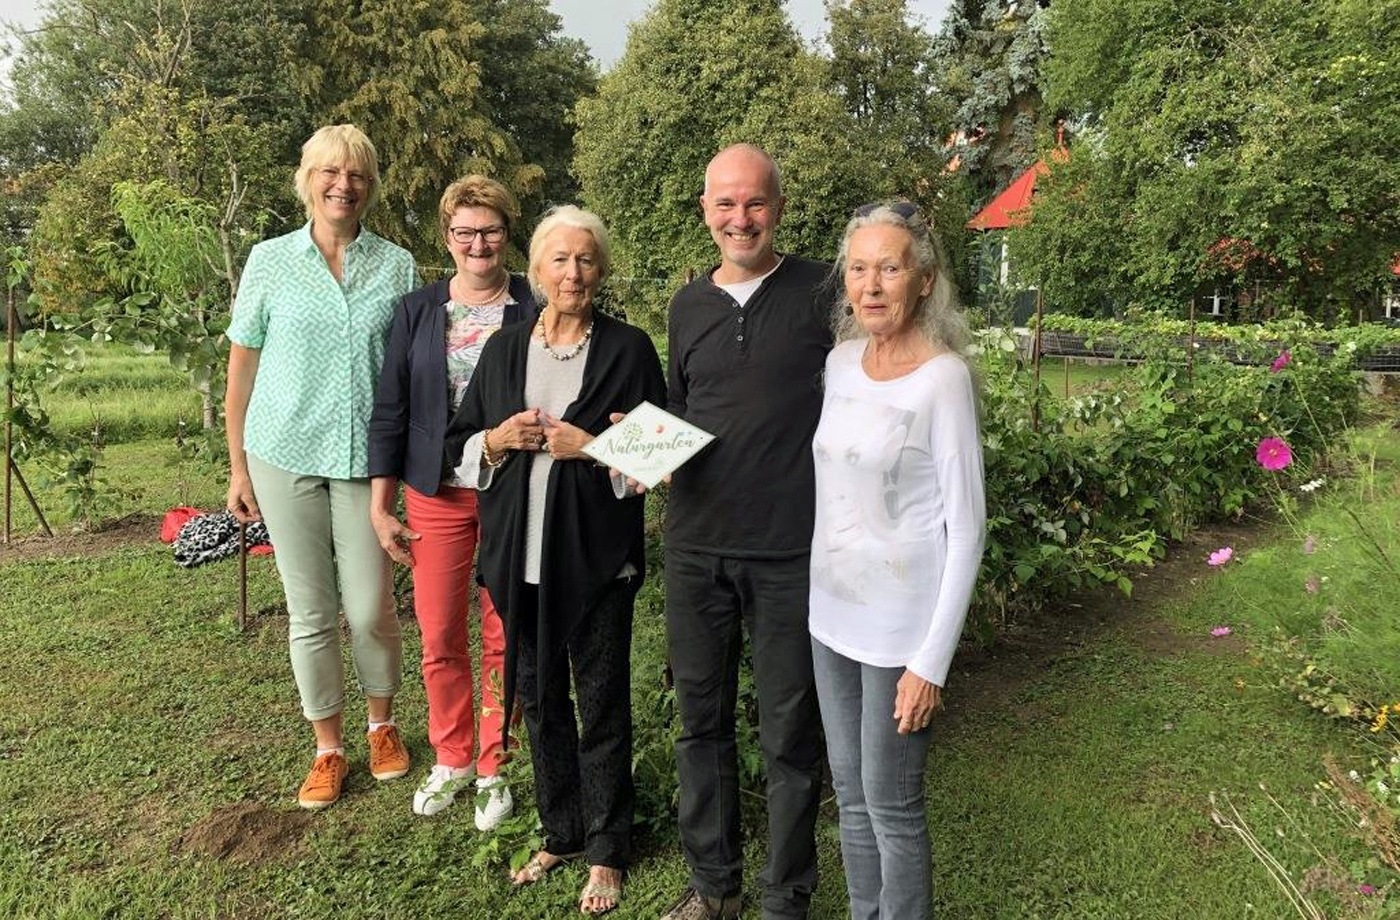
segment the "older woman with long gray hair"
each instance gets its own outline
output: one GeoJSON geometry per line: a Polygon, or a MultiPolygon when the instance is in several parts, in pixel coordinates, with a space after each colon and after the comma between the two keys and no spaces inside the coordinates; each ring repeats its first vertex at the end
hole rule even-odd
{"type": "Polygon", "coordinates": [[[837,344],[827,358],[824,404],[814,440],[817,508],[811,562],[810,617],[815,676],[839,810],[842,851],[853,920],[919,920],[930,913],[932,874],[923,775],[936,713],[972,595],[983,551],[985,520],[982,460],[974,379],[959,353],[968,338],[938,241],[917,209],[907,201],[859,208],[846,227],[835,270],[845,289],[833,320],[837,344]]]}

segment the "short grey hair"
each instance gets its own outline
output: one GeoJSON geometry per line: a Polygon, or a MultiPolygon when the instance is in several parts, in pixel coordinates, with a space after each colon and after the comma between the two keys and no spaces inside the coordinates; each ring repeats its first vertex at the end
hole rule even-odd
{"type": "Polygon", "coordinates": [[[970,335],[952,280],[950,265],[941,242],[919,211],[905,205],[898,212],[887,203],[866,212],[863,208],[846,225],[833,270],[833,281],[840,293],[834,305],[831,322],[835,340],[839,342],[863,336],[864,332],[854,314],[853,306],[845,290],[844,277],[849,255],[850,240],[856,231],[869,226],[880,225],[896,227],[910,234],[920,273],[933,275],[934,281],[929,294],[920,299],[914,308],[913,319],[919,330],[930,342],[955,352],[963,352],[970,342],[970,335]],[[901,211],[908,211],[909,217],[902,216],[901,211]]]}
{"type": "Polygon", "coordinates": [[[551,208],[537,226],[531,238],[529,249],[528,281],[537,299],[543,301],[544,292],[538,278],[538,261],[542,258],[544,245],[548,237],[556,230],[567,227],[588,231],[593,238],[597,252],[600,282],[608,276],[611,265],[610,242],[609,234],[601,218],[591,212],[572,205],[564,205],[551,208]]]}

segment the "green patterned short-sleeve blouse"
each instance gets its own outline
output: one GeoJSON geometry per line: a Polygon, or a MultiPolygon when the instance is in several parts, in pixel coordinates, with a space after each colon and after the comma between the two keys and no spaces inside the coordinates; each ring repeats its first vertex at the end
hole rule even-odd
{"type": "Polygon", "coordinates": [[[343,479],[367,477],[367,429],[390,320],[400,298],[416,286],[415,264],[409,252],[365,230],[345,249],[341,282],[337,282],[311,237],[309,223],[298,230],[257,244],[250,254],[241,279],[227,335],[233,343],[261,352],[245,423],[244,449],[265,462],[289,472],[343,479]]]}

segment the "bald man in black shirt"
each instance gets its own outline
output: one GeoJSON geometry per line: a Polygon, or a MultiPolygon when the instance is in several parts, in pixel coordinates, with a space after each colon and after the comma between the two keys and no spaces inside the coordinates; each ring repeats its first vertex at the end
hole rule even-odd
{"type": "Polygon", "coordinates": [[[707,167],[702,203],[705,222],[721,253],[720,265],[677,292],[669,312],[669,411],[717,435],[715,442],[673,474],[665,529],[668,645],[683,728],[676,747],[680,784],[680,833],[692,885],[662,920],[713,920],[739,917],[742,870],[735,709],[743,627],[750,635],[768,785],[769,847],[762,878],[764,920],[805,918],[816,879],[814,828],[820,783],[819,723],[807,622],[810,548],[814,513],[812,440],[822,404],[821,374],[831,345],[829,265],[774,252],[772,240],[784,205],[776,163],[760,148],[739,144],[719,152],[707,167]]]}

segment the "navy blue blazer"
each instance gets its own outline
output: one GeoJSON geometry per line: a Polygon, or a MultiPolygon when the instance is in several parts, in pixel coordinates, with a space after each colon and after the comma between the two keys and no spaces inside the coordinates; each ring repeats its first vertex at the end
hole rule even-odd
{"type": "MultiPolygon", "coordinates": [[[[446,355],[446,311],[442,308],[449,298],[449,278],[417,289],[402,297],[392,319],[368,431],[368,457],[369,477],[394,476],[424,495],[435,495],[450,469],[444,464],[444,437],[449,419],[446,355]]],[[[539,309],[524,277],[511,275],[508,290],[515,303],[505,306],[504,325],[535,320],[539,309]]]]}

